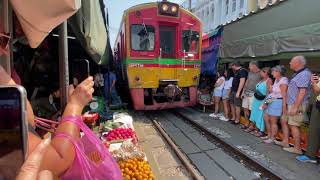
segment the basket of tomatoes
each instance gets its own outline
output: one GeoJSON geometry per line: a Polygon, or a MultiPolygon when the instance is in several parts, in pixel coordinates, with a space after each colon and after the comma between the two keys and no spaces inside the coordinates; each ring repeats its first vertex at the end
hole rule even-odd
{"type": "Polygon", "coordinates": [[[103,135],[103,136],[106,140],[110,142],[114,142],[128,139],[132,139],[133,144],[134,143],[137,143],[137,137],[135,132],[130,128],[116,128],[103,135]]]}

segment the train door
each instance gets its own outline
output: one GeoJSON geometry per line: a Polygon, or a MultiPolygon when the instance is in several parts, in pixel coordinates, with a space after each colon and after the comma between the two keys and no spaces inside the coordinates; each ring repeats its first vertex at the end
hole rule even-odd
{"type": "Polygon", "coordinates": [[[177,28],[176,26],[160,25],[159,28],[160,55],[159,59],[159,63],[160,71],[159,70],[160,76],[160,80],[172,80],[176,79],[175,61],[176,57],[176,53],[177,49],[176,46],[177,28]]]}
{"type": "Polygon", "coordinates": [[[159,38],[161,51],[162,58],[175,58],[176,56],[176,46],[175,42],[176,38],[176,27],[172,26],[160,26],[159,30],[160,32],[160,40],[159,38]]]}

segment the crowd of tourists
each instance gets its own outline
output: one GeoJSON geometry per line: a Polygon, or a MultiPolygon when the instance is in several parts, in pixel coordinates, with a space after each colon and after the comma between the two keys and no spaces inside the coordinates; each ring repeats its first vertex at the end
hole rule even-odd
{"type": "Polygon", "coordinates": [[[313,73],[306,67],[307,63],[305,56],[294,56],[290,62],[290,69],[294,72],[292,76],[286,78],[286,70],[284,66],[278,65],[274,67],[260,67],[259,62],[250,61],[248,70],[244,68],[237,62],[231,63],[231,70],[219,71],[217,74],[217,80],[213,88],[212,94],[214,102],[214,112],[209,116],[237,125],[239,124],[244,131],[260,138],[264,143],[268,144],[273,143],[282,147],[283,150],[292,153],[298,154],[297,160],[304,162],[311,162],[315,163],[320,143],[320,123],[319,119],[320,101],[320,85],[319,76],[313,73]],[[309,104],[313,104],[312,109],[308,133],[308,147],[304,156],[301,146],[301,136],[300,127],[304,122],[309,121],[307,114],[309,104]],[[240,119],[242,111],[245,119],[249,119],[250,123],[246,125],[240,124],[240,119]],[[277,139],[279,130],[278,123],[281,124],[282,139],[277,139]],[[290,146],[289,141],[290,134],[294,140],[293,146],[290,146]],[[221,99],[223,102],[223,111],[219,109],[221,99]],[[312,97],[316,95],[315,101],[312,97]]]}

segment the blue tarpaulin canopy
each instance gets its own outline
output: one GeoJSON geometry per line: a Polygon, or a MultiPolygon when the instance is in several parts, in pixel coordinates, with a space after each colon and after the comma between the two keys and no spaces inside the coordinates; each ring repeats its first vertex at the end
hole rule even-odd
{"type": "Polygon", "coordinates": [[[223,27],[218,27],[218,28],[208,34],[209,36],[209,46],[205,48],[202,49],[202,55],[201,74],[204,75],[208,75],[210,76],[215,74],[216,72],[216,68],[218,60],[218,56],[221,39],[223,30],[223,27]]]}

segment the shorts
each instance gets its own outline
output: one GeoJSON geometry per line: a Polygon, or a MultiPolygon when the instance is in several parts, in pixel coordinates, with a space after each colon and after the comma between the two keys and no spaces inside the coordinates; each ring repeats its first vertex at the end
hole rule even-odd
{"type": "Polygon", "coordinates": [[[236,106],[241,107],[242,103],[242,101],[240,97],[238,99],[236,96],[236,92],[232,91],[231,90],[230,99],[230,104],[232,104],[236,106]]]}
{"type": "Polygon", "coordinates": [[[254,98],[254,93],[245,94],[247,93],[245,93],[243,98],[242,101],[242,107],[246,109],[252,110],[252,105],[254,98]]]}
{"type": "Polygon", "coordinates": [[[280,117],[281,117],[283,108],[282,107],[283,99],[274,99],[271,103],[271,105],[270,103],[265,111],[265,113],[271,116],[280,117]]]}
{"type": "MultiPolygon", "coordinates": [[[[298,114],[293,116],[285,115],[281,117],[286,120],[287,120],[289,125],[296,126],[300,127],[303,122],[304,122],[306,115],[307,104],[305,104],[301,105],[298,109],[298,114]]],[[[289,112],[293,105],[288,105],[287,110],[287,112],[289,112]]]]}
{"type": "Polygon", "coordinates": [[[213,96],[218,97],[222,97],[222,89],[215,89],[213,95],[213,96]]]}
{"type": "Polygon", "coordinates": [[[222,94],[222,99],[225,100],[229,99],[229,93],[230,89],[223,89],[222,94]]]}

